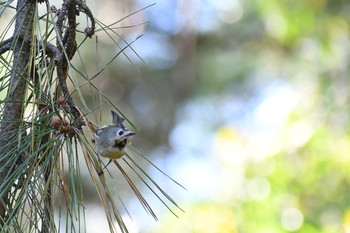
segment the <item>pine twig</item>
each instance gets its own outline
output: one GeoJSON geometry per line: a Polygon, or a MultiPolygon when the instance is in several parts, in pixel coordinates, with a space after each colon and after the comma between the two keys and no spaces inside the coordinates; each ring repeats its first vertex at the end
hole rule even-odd
{"type": "Polygon", "coordinates": [[[84,123],[81,118],[80,113],[75,104],[69,92],[66,81],[68,76],[68,61],[72,59],[77,49],[76,34],[76,17],[77,13],[76,10],[78,5],[78,9],[86,14],[90,19],[92,23],[92,27],[85,28],[86,36],[91,37],[94,33],[95,27],[95,23],[94,18],[89,8],[82,1],[72,0],[68,0],[63,3],[62,8],[58,12],[58,19],[56,23],[58,34],[56,44],[57,44],[57,48],[60,53],[65,54],[56,64],[58,80],[59,80],[59,84],[66,102],[73,117],[78,128],[80,128],[84,123]],[[64,35],[63,32],[63,23],[65,19],[68,19],[68,27],[65,28],[64,35]]]}
{"type": "Polygon", "coordinates": [[[13,36],[5,40],[0,43],[0,55],[11,49],[11,44],[13,40],[14,37],[13,36]]]}

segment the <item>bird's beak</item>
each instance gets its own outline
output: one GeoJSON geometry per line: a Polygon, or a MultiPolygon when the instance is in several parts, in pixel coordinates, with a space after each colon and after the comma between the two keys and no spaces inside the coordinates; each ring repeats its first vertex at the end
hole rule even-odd
{"type": "Polygon", "coordinates": [[[129,133],[124,136],[129,137],[135,135],[137,133],[135,133],[131,131],[129,133]]]}

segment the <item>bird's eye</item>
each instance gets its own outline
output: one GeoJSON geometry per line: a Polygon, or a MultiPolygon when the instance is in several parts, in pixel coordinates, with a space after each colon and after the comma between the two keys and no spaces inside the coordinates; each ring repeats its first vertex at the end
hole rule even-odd
{"type": "Polygon", "coordinates": [[[124,134],[124,130],[123,132],[122,130],[118,132],[118,135],[121,136],[124,134]]]}

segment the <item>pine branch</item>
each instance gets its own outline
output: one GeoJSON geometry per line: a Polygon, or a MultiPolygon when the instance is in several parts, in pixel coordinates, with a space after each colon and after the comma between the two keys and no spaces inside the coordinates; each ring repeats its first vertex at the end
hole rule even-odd
{"type": "Polygon", "coordinates": [[[11,44],[13,40],[13,37],[9,37],[11,38],[5,40],[0,43],[0,55],[11,49],[11,44]]]}

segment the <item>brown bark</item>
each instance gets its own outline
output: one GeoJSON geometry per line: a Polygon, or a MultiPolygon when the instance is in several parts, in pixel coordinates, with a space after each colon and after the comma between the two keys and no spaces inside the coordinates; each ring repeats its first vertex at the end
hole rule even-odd
{"type": "Polygon", "coordinates": [[[35,4],[29,3],[25,0],[18,0],[17,5],[17,15],[12,45],[13,43],[13,62],[8,91],[2,116],[3,116],[0,128],[0,133],[3,135],[9,135],[0,139],[0,187],[2,187],[2,194],[0,198],[0,226],[3,225],[6,220],[6,214],[8,198],[8,193],[11,187],[5,184],[11,171],[10,170],[11,164],[7,163],[6,158],[6,154],[10,151],[14,150],[19,145],[13,142],[20,133],[19,130],[23,113],[23,106],[27,85],[26,79],[30,76],[28,70],[30,54],[33,20],[35,4]]]}

